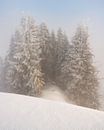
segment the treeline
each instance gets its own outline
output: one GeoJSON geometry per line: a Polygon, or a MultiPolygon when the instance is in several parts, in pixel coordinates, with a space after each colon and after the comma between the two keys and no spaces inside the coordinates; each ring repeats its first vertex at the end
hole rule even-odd
{"type": "Polygon", "coordinates": [[[78,105],[98,109],[99,107],[99,100],[98,93],[99,85],[97,77],[96,69],[93,64],[92,53],[89,47],[88,36],[89,38],[87,27],[80,25],[78,27],[75,34],[69,44],[69,41],[66,34],[60,29],[56,32],[52,31],[52,32],[49,31],[47,26],[43,22],[41,25],[37,25],[32,17],[28,16],[21,19],[20,25],[12,37],[8,53],[3,64],[2,81],[4,81],[4,85],[7,90],[11,92],[22,94],[35,96],[39,96],[41,92],[46,86],[47,82],[53,82],[60,87],[68,97],[70,101],[74,102],[78,105]]]}

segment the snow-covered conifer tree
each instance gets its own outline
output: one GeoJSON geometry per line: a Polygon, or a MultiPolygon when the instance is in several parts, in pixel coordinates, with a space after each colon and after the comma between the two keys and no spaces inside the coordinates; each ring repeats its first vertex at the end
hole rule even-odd
{"type": "Polygon", "coordinates": [[[1,75],[3,62],[1,56],[0,59],[0,75],[1,75]]]}
{"type": "Polygon", "coordinates": [[[93,56],[89,47],[88,38],[88,32],[86,27],[80,25],[77,29],[76,33],[73,38],[72,40],[72,44],[73,46],[70,52],[69,56],[69,68],[67,68],[67,64],[66,63],[66,67],[64,64],[64,74],[68,69],[69,77],[69,81],[67,85],[67,89],[66,92],[68,95],[70,100],[74,101],[77,104],[83,106],[97,109],[98,108],[99,108],[98,90],[99,87],[96,70],[93,64],[93,61],[92,56],[93,56]]]}
{"type": "Polygon", "coordinates": [[[17,93],[21,93],[25,94],[34,95],[38,93],[40,93],[40,91],[44,84],[43,77],[43,75],[41,71],[40,60],[41,62],[40,54],[41,56],[41,49],[39,41],[37,34],[38,30],[37,25],[35,25],[34,20],[32,17],[23,17],[21,21],[21,23],[20,28],[16,31],[14,37],[13,35],[12,41],[10,47],[9,53],[6,59],[8,64],[7,67],[7,69],[6,78],[10,86],[11,87],[15,89],[17,93]]]}
{"type": "Polygon", "coordinates": [[[0,59],[0,89],[1,91],[2,83],[2,75],[3,63],[1,56],[0,59]]]}
{"type": "Polygon", "coordinates": [[[50,65],[51,70],[50,68],[51,72],[50,71],[51,74],[51,78],[54,82],[55,78],[56,71],[57,57],[57,46],[56,37],[54,31],[52,31],[50,35],[50,52],[51,58],[50,56],[51,60],[50,65]]]}
{"type": "Polygon", "coordinates": [[[56,82],[59,80],[60,83],[61,70],[63,62],[65,62],[65,60],[66,54],[70,47],[68,39],[65,33],[64,34],[60,28],[57,33],[57,37],[56,48],[56,60],[57,62],[55,66],[56,66],[55,69],[56,73],[55,78],[56,76],[56,82]]]}
{"type": "Polygon", "coordinates": [[[38,35],[41,48],[42,52],[41,54],[43,55],[41,55],[42,59],[41,63],[42,71],[43,71],[45,75],[44,74],[45,80],[48,80],[50,78],[50,74],[51,70],[50,71],[51,67],[50,69],[51,62],[51,58],[50,47],[50,36],[49,31],[45,23],[42,23],[39,27],[39,31],[38,35]]]}

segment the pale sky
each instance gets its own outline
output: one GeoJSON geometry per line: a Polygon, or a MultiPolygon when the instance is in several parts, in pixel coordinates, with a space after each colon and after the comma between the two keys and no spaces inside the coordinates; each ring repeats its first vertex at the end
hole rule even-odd
{"type": "Polygon", "coordinates": [[[0,56],[5,56],[8,49],[8,47],[10,43],[10,39],[20,21],[20,19],[23,14],[24,11],[26,13],[24,14],[29,14],[33,15],[37,23],[46,22],[49,28],[57,30],[56,29],[60,26],[67,34],[69,38],[70,39],[73,35],[78,24],[82,22],[88,24],[90,37],[91,47],[95,56],[95,61],[99,71],[100,71],[100,75],[104,76],[104,49],[104,4],[104,0],[0,0],[0,56]]]}

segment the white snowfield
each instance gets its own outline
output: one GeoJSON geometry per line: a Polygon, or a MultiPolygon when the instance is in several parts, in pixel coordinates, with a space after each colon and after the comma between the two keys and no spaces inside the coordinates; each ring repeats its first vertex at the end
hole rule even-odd
{"type": "Polygon", "coordinates": [[[59,102],[38,98],[13,94],[0,93],[0,130],[104,130],[104,112],[99,111],[82,107],[77,106],[66,103],[59,102]]]}

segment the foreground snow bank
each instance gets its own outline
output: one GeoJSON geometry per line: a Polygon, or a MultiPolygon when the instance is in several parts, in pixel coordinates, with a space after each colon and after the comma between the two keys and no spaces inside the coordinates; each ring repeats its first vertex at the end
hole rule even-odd
{"type": "Polygon", "coordinates": [[[63,103],[37,98],[12,94],[0,93],[0,130],[103,130],[104,128],[104,112],[102,112],[95,110],[81,107],[73,105],[67,104],[68,103],[63,103]]]}

